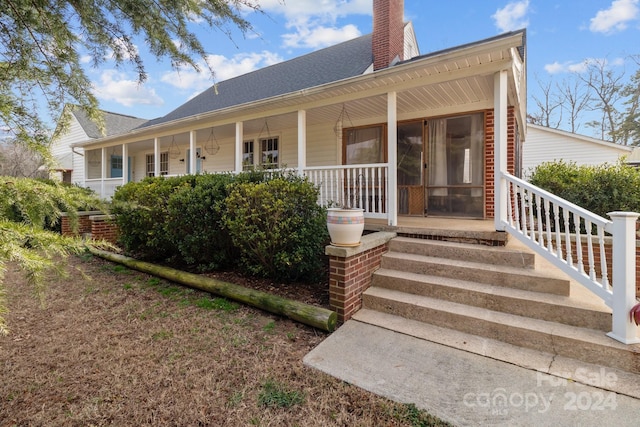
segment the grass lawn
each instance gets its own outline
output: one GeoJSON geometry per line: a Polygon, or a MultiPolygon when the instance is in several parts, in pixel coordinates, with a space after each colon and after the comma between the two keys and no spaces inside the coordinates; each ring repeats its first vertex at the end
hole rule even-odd
{"type": "Polygon", "coordinates": [[[10,264],[5,276],[9,313],[6,318],[11,334],[0,338],[0,426],[95,426],[106,425],[129,426],[425,426],[445,424],[410,405],[397,404],[304,366],[302,357],[325,338],[326,334],[296,323],[204,293],[192,290],[88,256],[69,258],[68,278],[50,277],[43,308],[20,272],[10,264]]]}

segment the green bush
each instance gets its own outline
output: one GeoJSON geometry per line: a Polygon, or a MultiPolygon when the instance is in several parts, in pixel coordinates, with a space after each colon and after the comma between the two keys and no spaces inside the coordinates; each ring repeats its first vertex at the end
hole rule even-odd
{"type": "Polygon", "coordinates": [[[535,169],[530,180],[531,183],[596,214],[608,218],[607,213],[614,211],[631,211],[640,212],[640,170],[621,162],[594,166],[578,165],[573,162],[556,161],[543,163],[535,169]]]}
{"type": "Polygon", "coordinates": [[[292,176],[277,176],[267,181],[257,183],[239,182],[232,186],[230,193],[225,202],[226,210],[223,216],[223,222],[230,235],[234,245],[240,252],[240,263],[250,274],[282,280],[318,279],[323,263],[323,245],[327,242],[326,219],[326,211],[317,204],[318,191],[308,180],[292,176]]]}
{"type": "Polygon", "coordinates": [[[167,238],[177,250],[183,261],[190,265],[197,265],[201,269],[213,269],[226,268],[232,265],[237,251],[233,247],[231,239],[223,226],[221,221],[224,210],[224,201],[228,194],[227,188],[234,180],[234,176],[230,174],[205,174],[196,176],[192,186],[181,185],[169,196],[166,227],[167,238]]]}
{"type": "Polygon", "coordinates": [[[190,176],[166,178],[162,177],[154,178],[147,178],[139,182],[130,182],[118,189],[112,200],[112,212],[116,215],[115,220],[120,230],[119,242],[128,252],[133,253],[142,258],[156,260],[164,260],[175,256],[179,253],[177,248],[170,238],[166,231],[166,224],[169,219],[168,203],[171,195],[181,187],[185,186],[190,187],[196,176],[190,176]]]}
{"type": "Polygon", "coordinates": [[[148,178],[140,182],[127,184],[116,191],[113,200],[112,211],[120,228],[120,242],[128,252],[145,259],[183,263],[201,270],[243,267],[245,273],[283,280],[292,280],[304,278],[319,279],[323,272],[324,259],[323,252],[328,239],[326,228],[326,211],[317,204],[318,190],[306,180],[286,172],[253,171],[239,174],[211,174],[193,175],[176,178],[148,178]]]}

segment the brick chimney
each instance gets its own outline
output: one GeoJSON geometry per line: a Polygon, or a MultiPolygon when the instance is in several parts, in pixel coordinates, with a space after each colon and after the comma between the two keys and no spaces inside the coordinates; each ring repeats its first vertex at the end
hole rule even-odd
{"type": "Polygon", "coordinates": [[[402,61],[404,50],[404,0],[373,0],[373,27],[372,48],[374,64],[374,70],[377,70],[388,67],[397,56],[402,61]]]}

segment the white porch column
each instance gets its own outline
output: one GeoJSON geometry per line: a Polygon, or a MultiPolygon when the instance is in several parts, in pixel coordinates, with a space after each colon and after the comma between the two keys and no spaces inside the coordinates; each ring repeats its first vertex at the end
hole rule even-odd
{"type": "Polygon", "coordinates": [[[101,185],[100,196],[105,199],[105,179],[107,176],[107,150],[104,146],[101,150],[101,185]]]}
{"type": "Polygon", "coordinates": [[[397,92],[389,92],[387,95],[387,127],[388,133],[387,137],[388,145],[388,151],[387,155],[388,161],[388,174],[387,178],[388,184],[387,188],[388,200],[388,225],[393,226],[397,226],[397,139],[397,92]]]}
{"type": "Polygon", "coordinates": [[[160,143],[159,138],[155,137],[154,140],[154,176],[156,177],[160,176],[160,143]]]}
{"type": "Polygon", "coordinates": [[[129,170],[128,155],[128,145],[123,143],[122,148],[122,177],[123,185],[127,183],[128,181],[129,170]]]}
{"type": "Polygon", "coordinates": [[[638,327],[630,320],[630,310],[636,303],[636,234],[635,225],[640,214],[632,212],[611,212],[607,214],[613,220],[613,230],[612,267],[613,271],[612,278],[613,295],[612,300],[612,331],[606,335],[625,344],[640,343],[637,335],[638,327]]]}
{"type": "Polygon", "coordinates": [[[494,79],[494,223],[496,231],[504,231],[505,228],[502,222],[507,220],[507,189],[506,182],[502,175],[503,173],[507,172],[507,141],[508,137],[507,126],[507,71],[503,70],[495,74],[494,79]]]}
{"type": "Polygon", "coordinates": [[[243,168],[243,138],[244,140],[243,133],[243,122],[236,122],[235,138],[235,172],[238,173],[242,172],[243,168]]]}
{"type": "Polygon", "coordinates": [[[196,164],[197,160],[196,141],[196,131],[192,130],[189,134],[189,144],[190,148],[189,159],[189,167],[188,174],[195,174],[197,170],[196,164]]]}
{"type": "Polygon", "coordinates": [[[306,110],[298,110],[298,147],[297,145],[298,152],[298,176],[304,176],[304,171],[306,167],[306,110]]]}

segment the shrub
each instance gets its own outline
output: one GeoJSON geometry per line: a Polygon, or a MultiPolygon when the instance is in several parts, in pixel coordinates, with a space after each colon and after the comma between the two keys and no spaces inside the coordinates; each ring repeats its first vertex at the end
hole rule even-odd
{"type": "Polygon", "coordinates": [[[196,176],[192,186],[183,185],[177,188],[168,198],[166,230],[168,240],[175,246],[181,258],[189,265],[198,265],[200,269],[216,269],[229,267],[232,263],[236,253],[228,233],[223,227],[221,220],[224,209],[224,201],[228,194],[227,188],[234,180],[234,176],[230,174],[205,174],[196,176]]]}
{"type": "Polygon", "coordinates": [[[295,280],[303,278],[317,278],[322,268],[322,259],[323,245],[327,242],[326,219],[326,210],[317,204],[318,191],[308,180],[291,175],[287,177],[280,175],[270,180],[257,183],[239,182],[232,186],[230,193],[225,202],[226,210],[223,216],[223,222],[230,235],[234,245],[240,252],[240,263],[250,274],[282,280],[295,280]]]}
{"type": "Polygon", "coordinates": [[[530,180],[531,183],[594,213],[607,218],[607,213],[614,211],[633,211],[640,212],[640,171],[622,162],[594,166],[578,165],[573,162],[556,161],[543,163],[535,169],[530,180]]]}
{"type": "Polygon", "coordinates": [[[190,175],[185,177],[166,178],[162,177],[154,178],[147,178],[139,182],[130,182],[118,189],[113,197],[112,212],[116,215],[115,220],[120,230],[119,243],[123,245],[126,251],[134,253],[143,258],[160,260],[169,258],[178,254],[178,250],[171,240],[166,232],[166,224],[169,219],[168,203],[170,196],[182,186],[191,186],[195,176],[190,175]]]}
{"type": "Polygon", "coordinates": [[[51,231],[60,231],[60,218],[63,212],[69,216],[72,227],[77,226],[78,218],[77,212],[84,210],[106,210],[106,204],[100,201],[93,191],[81,187],[73,186],[50,180],[23,178],[0,177],[0,186],[3,190],[0,194],[0,217],[13,222],[30,224],[51,231]]]}

